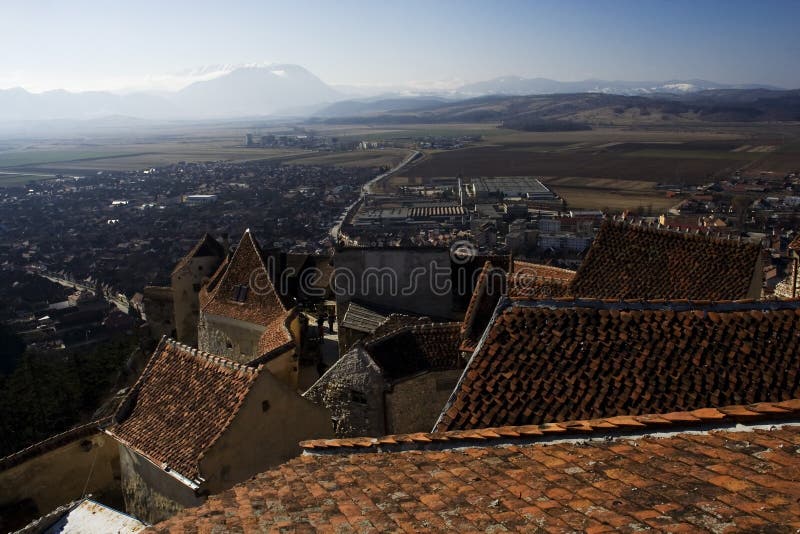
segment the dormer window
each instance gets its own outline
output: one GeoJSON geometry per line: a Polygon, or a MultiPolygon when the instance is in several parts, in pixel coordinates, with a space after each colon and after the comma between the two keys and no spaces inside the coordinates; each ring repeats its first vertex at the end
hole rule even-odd
{"type": "Polygon", "coordinates": [[[233,288],[232,300],[239,302],[245,302],[248,294],[249,289],[249,285],[238,285],[233,288]]]}

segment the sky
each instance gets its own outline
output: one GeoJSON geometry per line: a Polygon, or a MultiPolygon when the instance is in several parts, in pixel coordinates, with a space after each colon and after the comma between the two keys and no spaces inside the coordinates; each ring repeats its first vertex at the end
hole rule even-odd
{"type": "Polygon", "coordinates": [[[725,83],[766,83],[788,88],[800,88],[800,40],[796,24],[800,17],[800,0],[593,0],[508,0],[350,1],[257,0],[183,1],[3,0],[0,6],[0,88],[20,86],[35,92],[52,89],[85,90],[173,90],[220,70],[212,65],[290,63],[304,66],[327,83],[337,85],[430,87],[447,88],[506,75],[549,78],[565,81],[588,79],[651,81],[698,78],[725,83]]]}

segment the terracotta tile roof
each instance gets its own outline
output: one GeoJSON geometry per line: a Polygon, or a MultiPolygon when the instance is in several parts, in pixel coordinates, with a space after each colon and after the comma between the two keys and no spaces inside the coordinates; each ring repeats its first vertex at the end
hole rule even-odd
{"type": "Polygon", "coordinates": [[[287,310],[282,303],[269,276],[267,266],[262,257],[259,246],[248,229],[244,234],[236,250],[219,278],[215,273],[213,287],[208,292],[206,301],[202,307],[202,312],[229,317],[264,326],[272,324],[276,318],[285,314],[287,310]],[[238,301],[233,298],[238,287],[247,287],[246,296],[238,301]]]}
{"type": "Polygon", "coordinates": [[[197,257],[205,257],[212,256],[220,258],[226,257],[226,248],[206,232],[204,235],[186,256],[185,256],[177,263],[172,272],[174,274],[181,269],[188,265],[191,260],[197,257]]]}
{"type": "Polygon", "coordinates": [[[381,368],[388,381],[395,381],[425,371],[457,369],[462,368],[464,363],[458,350],[460,323],[432,323],[413,326],[404,326],[383,336],[365,343],[364,347],[373,359],[381,368]]]}
{"type": "Polygon", "coordinates": [[[787,424],[773,427],[756,427],[674,434],[664,437],[644,435],[622,439],[558,439],[557,435],[521,434],[517,440],[497,447],[501,440],[488,433],[484,439],[472,439],[469,447],[453,448],[444,443],[425,443],[419,435],[418,451],[306,454],[211,498],[202,506],[185,511],[153,528],[156,532],[265,532],[285,529],[300,532],[353,532],[418,531],[491,532],[503,531],[602,532],[649,530],[678,532],[794,530],[800,526],[800,454],[800,427],[787,424]]]}
{"type": "Polygon", "coordinates": [[[259,369],[238,364],[224,358],[203,353],[163,337],[144,371],[115,416],[116,423],[107,429],[108,433],[160,466],[165,465],[170,469],[191,480],[195,480],[200,476],[199,463],[202,456],[226,429],[238,411],[259,374],[259,369]]]}
{"type": "Polygon", "coordinates": [[[799,234],[789,243],[788,248],[792,250],[800,250],[800,234],[799,234]]]}
{"type": "Polygon", "coordinates": [[[503,301],[483,343],[476,350],[438,422],[437,431],[540,423],[693,409],[709,406],[782,400],[800,396],[800,301],[747,301],[723,303],[655,302],[611,302],[591,300],[556,299],[534,303],[503,301]]]}
{"type": "Polygon", "coordinates": [[[459,350],[471,352],[475,347],[480,337],[488,324],[497,303],[502,295],[506,290],[506,271],[499,267],[495,267],[490,261],[486,261],[478,276],[473,293],[460,329],[461,340],[459,350]]]}
{"type": "Polygon", "coordinates": [[[571,284],[569,294],[589,298],[646,299],[694,299],[731,300],[747,298],[759,259],[760,246],[703,235],[685,233],[619,222],[605,221],[571,284]]]}
{"type": "Polygon", "coordinates": [[[513,260],[513,272],[523,274],[534,277],[539,278],[555,280],[559,280],[565,283],[571,282],[576,275],[576,271],[543,264],[538,264],[521,260],[513,260]]]}
{"type": "Polygon", "coordinates": [[[207,282],[201,288],[199,294],[199,302],[202,309],[210,300],[219,282],[227,270],[229,263],[230,257],[226,256],[220,265],[207,282]]]}
{"type": "Polygon", "coordinates": [[[228,317],[263,326],[265,330],[258,342],[260,354],[254,361],[272,352],[293,342],[293,339],[286,325],[291,315],[277,293],[269,275],[268,267],[261,254],[260,248],[248,229],[244,234],[233,256],[222,264],[199,296],[202,312],[228,317]],[[239,288],[245,288],[246,292],[243,298],[234,298],[239,288]]]}
{"type": "Polygon", "coordinates": [[[569,290],[569,285],[575,276],[576,272],[571,270],[545,265],[514,260],[514,270],[508,276],[508,296],[513,299],[532,300],[565,296],[569,290]]]}
{"type": "Polygon", "coordinates": [[[786,421],[800,422],[800,399],[790,399],[785,401],[756,403],[748,405],[732,405],[716,408],[702,408],[690,411],[637,415],[624,415],[588,420],[577,420],[529,425],[494,427],[426,433],[401,434],[378,437],[365,437],[305,440],[299,445],[308,452],[321,453],[349,449],[363,451],[368,449],[383,452],[392,452],[433,448],[484,445],[496,445],[507,443],[544,441],[552,437],[567,439],[575,437],[590,438],[604,438],[646,434],[654,432],[673,432],[733,426],[737,424],[757,424],[786,421]]]}
{"type": "Polygon", "coordinates": [[[461,309],[466,309],[473,294],[478,277],[487,262],[506,272],[510,269],[511,255],[480,254],[468,255],[461,248],[456,248],[452,253],[452,276],[451,280],[454,290],[454,304],[461,309]]]}
{"type": "MultiPolygon", "coordinates": [[[[258,346],[260,355],[258,360],[264,357],[280,352],[284,352],[290,348],[294,341],[288,327],[292,314],[288,313],[276,318],[271,324],[267,325],[266,329],[259,339],[258,346]]],[[[255,362],[249,362],[251,365],[255,362]]]]}

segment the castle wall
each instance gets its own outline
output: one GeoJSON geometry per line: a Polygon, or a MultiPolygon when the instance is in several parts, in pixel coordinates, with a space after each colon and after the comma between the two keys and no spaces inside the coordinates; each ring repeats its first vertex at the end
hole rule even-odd
{"type": "Polygon", "coordinates": [[[89,429],[89,434],[80,431],[74,439],[68,439],[61,444],[54,444],[52,449],[46,446],[47,441],[34,447],[43,447],[42,453],[34,453],[19,461],[14,461],[14,456],[6,458],[0,466],[0,533],[18,528],[58,507],[80,498],[85,493],[91,493],[95,500],[116,508],[121,508],[119,453],[116,442],[98,430],[89,429]]]}
{"type": "Polygon", "coordinates": [[[347,249],[338,251],[334,257],[335,270],[332,282],[335,288],[338,319],[340,323],[347,303],[355,300],[381,308],[408,312],[440,318],[454,318],[450,257],[449,250],[440,248],[416,249],[391,248],[387,249],[347,249]]]}
{"type": "Polygon", "coordinates": [[[182,268],[171,275],[171,287],[174,305],[174,318],[177,340],[191,346],[197,346],[197,330],[199,314],[199,292],[203,280],[211,276],[221,262],[220,258],[213,256],[194,257],[182,268]]]}
{"type": "Polygon", "coordinates": [[[173,337],[176,333],[174,322],[174,310],[172,292],[170,287],[146,286],[143,291],[143,302],[144,314],[152,337],[157,340],[164,336],[173,337]]]}

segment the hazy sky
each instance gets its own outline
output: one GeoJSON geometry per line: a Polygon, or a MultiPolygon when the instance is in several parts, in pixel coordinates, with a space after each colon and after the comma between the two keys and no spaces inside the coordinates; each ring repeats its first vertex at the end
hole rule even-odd
{"type": "Polygon", "coordinates": [[[696,78],[735,83],[758,82],[800,88],[800,0],[716,1],[709,0],[481,1],[298,1],[108,0],[2,0],[0,7],[0,87],[22,86],[35,91],[63,87],[71,90],[172,87],[186,82],[185,71],[213,64],[266,63],[295,63],[306,67],[327,83],[366,85],[437,84],[445,86],[511,74],[567,80],[593,78],[628,80],[663,80],[675,78],[696,78]]]}

